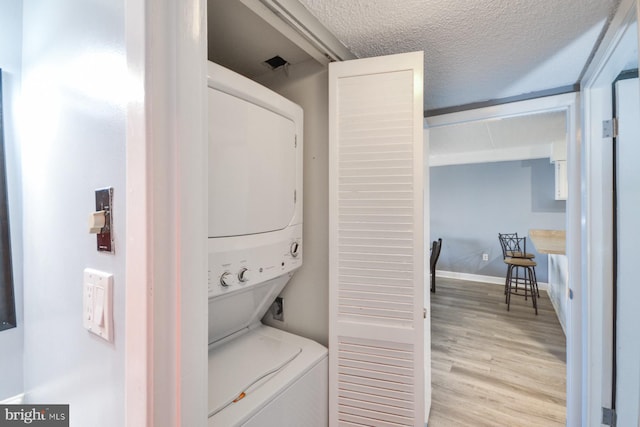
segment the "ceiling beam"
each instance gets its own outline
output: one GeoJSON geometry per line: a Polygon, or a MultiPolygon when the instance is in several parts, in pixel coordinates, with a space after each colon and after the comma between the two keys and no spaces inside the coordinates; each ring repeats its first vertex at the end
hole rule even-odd
{"type": "Polygon", "coordinates": [[[424,111],[424,117],[431,117],[446,114],[470,110],[515,102],[523,101],[550,96],[576,92],[580,92],[580,87],[579,83],[574,83],[576,84],[563,86],[555,88],[502,98],[485,101],[476,102],[457,106],[439,108],[424,111]]]}

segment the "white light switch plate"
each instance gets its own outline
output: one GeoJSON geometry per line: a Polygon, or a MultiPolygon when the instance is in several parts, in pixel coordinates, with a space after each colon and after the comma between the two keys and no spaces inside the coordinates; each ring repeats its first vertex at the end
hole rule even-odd
{"type": "Polygon", "coordinates": [[[111,274],[88,268],[84,270],[83,291],[83,324],[86,329],[108,341],[112,342],[113,336],[113,309],[112,305],[113,293],[113,275],[111,274]]]}

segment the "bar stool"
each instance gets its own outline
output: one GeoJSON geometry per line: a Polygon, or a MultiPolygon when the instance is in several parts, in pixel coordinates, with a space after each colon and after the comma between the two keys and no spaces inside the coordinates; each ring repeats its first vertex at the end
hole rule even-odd
{"type": "Polygon", "coordinates": [[[535,254],[530,253],[526,252],[526,237],[520,238],[518,237],[517,233],[500,233],[498,234],[503,254],[503,258],[509,257],[524,258],[532,259],[535,258],[535,254]],[[521,242],[524,247],[521,249],[521,242]]]}
{"type": "Polygon", "coordinates": [[[503,260],[508,267],[505,285],[506,287],[505,291],[506,295],[505,300],[507,304],[507,310],[510,311],[510,300],[512,294],[521,295],[517,289],[518,284],[522,284],[524,288],[525,301],[528,297],[528,290],[530,291],[531,297],[535,311],[535,314],[538,315],[537,303],[537,296],[538,290],[537,281],[535,275],[535,270],[536,262],[531,259],[525,258],[514,258],[508,257],[503,260]],[[524,274],[521,278],[519,274],[519,268],[524,269],[524,274]]]}
{"type": "MultiPolygon", "coordinates": [[[[500,242],[503,255],[503,260],[510,258],[518,259],[522,258],[532,260],[535,258],[535,254],[529,253],[526,250],[526,237],[518,237],[517,233],[499,233],[498,237],[500,242]]],[[[537,297],[540,297],[535,270],[536,265],[535,261],[533,266],[531,266],[537,297]]],[[[507,281],[505,281],[505,295],[507,292],[507,281]]],[[[516,268],[516,275],[518,275],[518,268],[516,268]]],[[[518,284],[516,280],[516,292],[518,284]]],[[[525,267],[523,266],[515,266],[518,267],[525,267]]]]}

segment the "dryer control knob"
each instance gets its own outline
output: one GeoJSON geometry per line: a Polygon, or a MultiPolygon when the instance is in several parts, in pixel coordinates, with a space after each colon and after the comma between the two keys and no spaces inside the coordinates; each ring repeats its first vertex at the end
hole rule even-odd
{"type": "Polygon", "coordinates": [[[231,273],[229,272],[224,272],[220,277],[220,285],[224,287],[228,287],[231,283],[231,273]]]}
{"type": "Polygon", "coordinates": [[[298,242],[293,242],[290,247],[290,253],[294,258],[298,256],[299,254],[299,252],[300,246],[298,242]]]}
{"type": "Polygon", "coordinates": [[[237,276],[240,283],[241,282],[243,283],[248,281],[249,279],[249,273],[248,268],[244,267],[238,272],[237,276]]]}

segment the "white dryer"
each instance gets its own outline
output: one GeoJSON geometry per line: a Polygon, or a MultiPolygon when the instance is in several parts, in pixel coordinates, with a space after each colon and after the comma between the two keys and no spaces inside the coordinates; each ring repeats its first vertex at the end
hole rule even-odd
{"type": "Polygon", "coordinates": [[[328,422],[328,372],[327,349],[316,342],[261,324],[261,319],[302,262],[302,108],[253,81],[209,61],[208,70],[209,171],[209,224],[208,247],[209,281],[209,426],[326,426],[328,422]]]}

